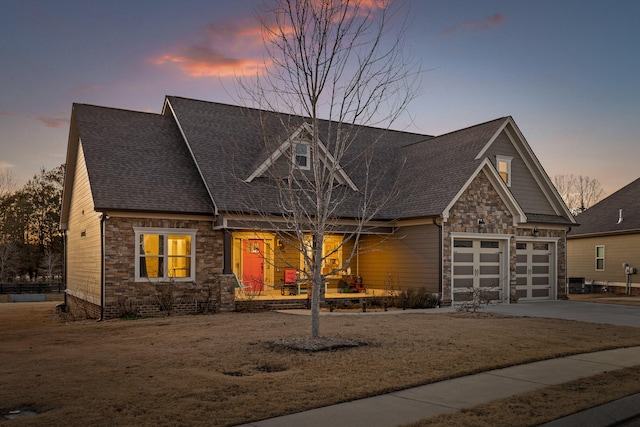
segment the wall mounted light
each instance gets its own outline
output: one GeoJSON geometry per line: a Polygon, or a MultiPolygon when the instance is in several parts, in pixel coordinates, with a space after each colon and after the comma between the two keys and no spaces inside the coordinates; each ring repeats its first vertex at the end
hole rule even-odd
{"type": "Polygon", "coordinates": [[[534,237],[539,237],[539,232],[538,228],[534,228],[533,231],[533,233],[532,233],[534,237]]]}
{"type": "Polygon", "coordinates": [[[479,230],[480,229],[484,229],[485,227],[485,222],[483,218],[479,218],[478,221],[479,230]]]}

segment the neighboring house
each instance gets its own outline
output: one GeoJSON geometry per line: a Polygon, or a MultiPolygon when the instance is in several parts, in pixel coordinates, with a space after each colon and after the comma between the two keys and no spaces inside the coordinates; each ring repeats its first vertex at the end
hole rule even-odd
{"type": "MultiPolygon", "coordinates": [[[[269,180],[282,168],[294,167],[303,174],[317,155],[324,164],[337,167],[337,185],[350,202],[335,211],[337,231],[325,237],[326,270],[342,272],[327,276],[327,293],[336,292],[339,279],[348,271],[362,276],[368,291],[380,293],[390,289],[422,288],[437,295],[444,306],[470,299],[474,289],[486,291],[494,300],[553,299],[564,296],[566,273],[566,231],[576,223],[512,118],[505,117],[436,137],[367,127],[356,127],[358,136],[337,166],[329,149],[311,153],[306,142],[310,125],[305,118],[177,97],[166,97],[161,115],[80,104],[73,106],[67,155],[61,224],[65,233],[67,306],[90,316],[117,317],[134,305],[139,312],[152,314],[160,310],[195,311],[215,305],[219,309],[233,309],[236,283],[284,300],[279,287],[291,277],[291,266],[301,270],[300,251],[277,237],[287,226],[282,220],[278,192],[269,180]],[[355,231],[358,203],[368,175],[388,168],[398,174],[386,173],[377,185],[380,194],[400,191],[393,203],[380,210],[361,233],[356,256],[346,265],[351,242],[343,244],[343,235],[355,231]],[[370,163],[359,165],[356,157],[367,150],[373,140],[379,141],[370,163]]],[[[322,136],[332,123],[324,121],[319,124],[322,136]]]]}
{"type": "Polygon", "coordinates": [[[588,284],[593,283],[595,292],[606,289],[610,292],[626,293],[628,284],[635,295],[640,292],[640,275],[625,267],[640,269],[640,178],[639,178],[578,215],[576,219],[581,226],[568,232],[568,276],[585,279],[588,284]]]}

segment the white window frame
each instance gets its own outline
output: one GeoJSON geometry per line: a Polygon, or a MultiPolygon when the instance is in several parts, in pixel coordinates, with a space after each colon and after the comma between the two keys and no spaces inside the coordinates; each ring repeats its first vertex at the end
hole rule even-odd
{"type": "Polygon", "coordinates": [[[135,257],[134,261],[135,267],[135,282],[145,282],[149,281],[156,282],[166,282],[170,280],[184,282],[194,281],[196,273],[195,269],[196,265],[196,239],[197,229],[173,228],[141,227],[133,227],[135,236],[135,257]],[[140,236],[145,234],[156,235],[162,235],[164,240],[164,254],[161,255],[165,261],[163,263],[163,277],[154,278],[144,277],[140,277],[140,257],[144,255],[140,251],[140,236]],[[191,236],[190,271],[189,277],[170,277],[168,270],[168,235],[191,236]]]}
{"type": "Polygon", "coordinates": [[[605,271],[605,246],[603,245],[596,245],[595,248],[595,270],[598,271],[605,271]],[[598,261],[602,259],[602,268],[598,268],[598,261]],[[601,248],[602,250],[602,254],[600,257],[598,254],[598,249],[601,248]]]}
{"type": "MultiPolygon", "coordinates": [[[[507,175],[507,179],[505,182],[508,187],[512,186],[511,185],[512,172],[512,168],[511,166],[513,157],[504,156],[498,155],[496,155],[496,168],[498,172],[502,179],[502,177],[500,167],[500,165],[503,161],[506,165],[507,169],[506,173],[507,175]]],[[[503,180],[504,182],[504,177],[503,180]]]]}
{"type": "Polygon", "coordinates": [[[293,146],[292,160],[294,165],[299,169],[304,170],[311,170],[311,148],[310,144],[304,141],[294,141],[293,146]],[[306,165],[300,165],[298,161],[298,156],[306,158],[306,165]],[[298,146],[304,146],[306,149],[306,153],[302,154],[303,153],[298,153],[298,146]]]}

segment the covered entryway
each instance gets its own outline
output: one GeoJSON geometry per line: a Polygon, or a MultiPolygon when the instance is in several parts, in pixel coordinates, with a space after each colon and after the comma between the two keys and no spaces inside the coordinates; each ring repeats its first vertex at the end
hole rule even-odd
{"type": "Polygon", "coordinates": [[[243,270],[242,279],[246,289],[255,292],[261,292],[264,288],[264,241],[259,239],[249,239],[243,241],[243,270]]]}
{"type": "Polygon", "coordinates": [[[518,241],[516,244],[516,253],[517,257],[516,266],[516,297],[520,299],[535,300],[545,300],[552,299],[553,293],[554,262],[553,264],[555,246],[554,242],[525,241],[518,241]]]}
{"type": "Polygon", "coordinates": [[[454,238],[453,243],[452,286],[452,303],[459,303],[472,300],[476,298],[489,299],[494,301],[503,299],[505,283],[504,272],[509,270],[505,263],[504,249],[507,241],[498,239],[454,238]]]}

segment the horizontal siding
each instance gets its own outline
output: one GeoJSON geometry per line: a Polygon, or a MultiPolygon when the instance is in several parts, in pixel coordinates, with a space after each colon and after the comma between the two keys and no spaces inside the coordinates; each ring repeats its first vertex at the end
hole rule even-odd
{"type": "Polygon", "coordinates": [[[486,154],[495,167],[496,163],[496,155],[512,157],[511,170],[512,174],[511,181],[511,191],[518,202],[525,212],[531,213],[555,215],[555,211],[549,202],[533,176],[506,134],[502,132],[487,151],[486,154]]]}
{"type": "MultiPolygon", "coordinates": [[[[567,239],[567,271],[569,277],[583,277],[587,280],[591,280],[615,282],[626,282],[626,274],[622,267],[623,262],[640,269],[640,234],[635,235],[626,235],[571,239],[567,239]],[[595,247],[601,245],[605,246],[605,271],[595,271],[595,247]]],[[[633,282],[640,282],[640,274],[631,276],[633,282]]]]}
{"type": "Polygon", "coordinates": [[[362,250],[358,257],[359,274],[363,276],[363,281],[368,288],[387,289],[391,287],[395,289],[418,288],[424,288],[433,293],[438,293],[440,273],[439,228],[434,225],[422,225],[399,228],[394,235],[386,239],[375,236],[367,236],[363,239],[362,250]]]}
{"type": "Polygon", "coordinates": [[[97,303],[100,299],[100,273],[101,263],[100,256],[101,252],[100,221],[95,211],[81,143],[78,153],[72,193],[67,233],[67,290],[75,296],[97,303]]]}

